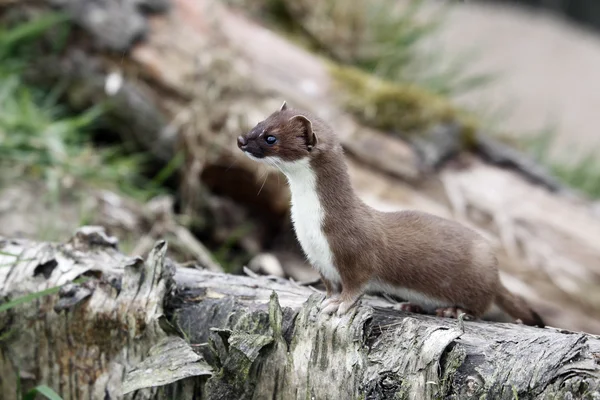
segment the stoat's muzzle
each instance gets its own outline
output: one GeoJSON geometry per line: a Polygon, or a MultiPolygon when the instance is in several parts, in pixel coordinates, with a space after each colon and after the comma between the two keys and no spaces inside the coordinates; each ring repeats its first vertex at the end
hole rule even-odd
{"type": "Polygon", "coordinates": [[[263,158],[265,157],[263,149],[256,143],[256,140],[249,140],[243,136],[239,136],[237,140],[238,148],[247,154],[252,156],[256,158],[263,158]]]}

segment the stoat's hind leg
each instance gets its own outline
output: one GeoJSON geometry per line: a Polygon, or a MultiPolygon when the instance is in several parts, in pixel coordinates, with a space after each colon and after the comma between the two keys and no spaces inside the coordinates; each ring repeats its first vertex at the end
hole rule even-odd
{"type": "Polygon", "coordinates": [[[460,314],[464,314],[463,319],[466,320],[471,320],[476,319],[471,312],[465,309],[458,307],[444,307],[442,308],[436,308],[436,315],[440,317],[455,318],[459,318],[460,314]]]}
{"type": "Polygon", "coordinates": [[[401,311],[413,313],[423,314],[427,314],[427,312],[420,306],[419,305],[408,302],[403,302],[405,303],[400,303],[399,308],[401,311]]]}

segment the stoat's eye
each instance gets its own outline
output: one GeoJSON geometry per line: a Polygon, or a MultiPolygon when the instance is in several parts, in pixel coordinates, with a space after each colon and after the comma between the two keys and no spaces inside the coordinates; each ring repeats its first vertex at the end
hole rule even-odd
{"type": "Polygon", "coordinates": [[[272,145],[276,143],[277,140],[275,136],[269,135],[265,137],[265,141],[268,145],[272,145]]]}

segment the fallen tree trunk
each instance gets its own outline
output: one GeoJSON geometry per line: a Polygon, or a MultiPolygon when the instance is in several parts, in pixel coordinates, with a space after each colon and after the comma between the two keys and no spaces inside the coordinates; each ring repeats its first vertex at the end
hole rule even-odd
{"type": "Polygon", "coordinates": [[[233,399],[453,399],[472,398],[505,399],[596,399],[600,394],[600,337],[550,328],[540,329],[514,324],[460,321],[393,311],[392,305],[378,298],[366,297],[355,310],[343,318],[319,315],[318,308],[323,294],[308,287],[279,278],[231,275],[177,266],[165,257],[167,243],[158,241],[147,260],[126,257],[117,250],[117,241],[98,228],[84,227],[66,244],[56,244],[7,239],[0,239],[0,293],[5,302],[48,288],[63,287],[52,294],[26,302],[0,314],[1,347],[0,358],[0,389],[4,399],[17,399],[16,389],[19,379],[25,388],[44,382],[66,399],[169,399],[178,398],[233,399]],[[84,276],[89,279],[82,284],[71,283],[84,276]]]}

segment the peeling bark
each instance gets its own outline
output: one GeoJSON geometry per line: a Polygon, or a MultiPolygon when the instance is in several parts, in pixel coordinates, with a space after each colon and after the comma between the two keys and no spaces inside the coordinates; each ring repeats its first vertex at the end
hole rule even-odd
{"type": "Polygon", "coordinates": [[[67,244],[36,243],[23,240],[1,240],[0,296],[6,300],[52,288],[61,287],[59,294],[31,301],[0,314],[0,330],[3,334],[0,357],[1,392],[5,400],[18,399],[16,390],[19,378],[24,388],[32,387],[39,382],[44,382],[66,399],[89,399],[120,398],[121,379],[129,366],[140,362],[153,344],[166,336],[159,323],[163,320],[163,298],[171,283],[172,266],[165,261],[166,241],[158,242],[145,261],[140,258],[128,258],[116,251],[114,238],[107,237],[102,229],[82,228],[67,244]],[[79,285],[71,283],[81,277],[90,279],[79,285]]]}
{"type": "Polygon", "coordinates": [[[461,321],[399,312],[381,298],[366,296],[354,311],[340,318],[319,315],[319,305],[324,294],[281,278],[237,276],[176,266],[165,256],[166,242],[158,242],[146,261],[128,258],[117,251],[115,241],[98,228],[83,228],[65,245],[6,239],[0,240],[0,262],[10,265],[0,270],[0,293],[6,301],[43,288],[65,285],[59,293],[20,306],[0,315],[3,339],[0,343],[0,389],[7,399],[14,399],[18,370],[27,387],[44,382],[66,399],[162,399],[185,398],[226,399],[452,399],[475,398],[502,399],[597,399],[600,395],[600,337],[550,328],[541,329],[514,324],[483,321],[461,321]],[[85,275],[89,281],[72,285],[73,280],[85,275]]]}

